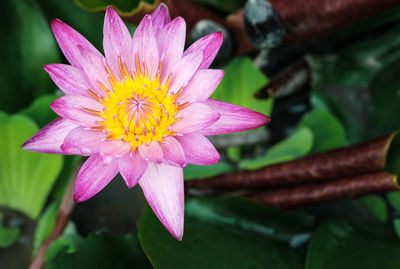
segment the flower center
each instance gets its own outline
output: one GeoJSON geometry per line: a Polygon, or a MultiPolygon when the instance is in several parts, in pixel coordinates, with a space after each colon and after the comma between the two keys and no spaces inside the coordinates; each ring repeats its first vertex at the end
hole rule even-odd
{"type": "Polygon", "coordinates": [[[171,125],[178,120],[175,115],[183,106],[175,103],[177,97],[181,91],[175,94],[167,92],[171,78],[171,75],[162,84],[160,77],[162,65],[160,65],[154,78],[149,78],[146,64],[141,65],[138,56],[135,60],[136,66],[136,72],[131,76],[126,66],[119,57],[118,59],[121,79],[117,79],[112,73],[108,67],[106,67],[109,77],[110,89],[101,83],[98,83],[106,93],[106,97],[98,98],[95,93],[90,90],[88,91],[99,100],[106,107],[98,114],[105,120],[96,123],[100,126],[92,128],[95,130],[102,131],[107,134],[109,140],[121,140],[130,143],[132,152],[141,144],[149,144],[152,140],[162,142],[165,136],[173,136],[177,134],[172,130],[171,125]]]}

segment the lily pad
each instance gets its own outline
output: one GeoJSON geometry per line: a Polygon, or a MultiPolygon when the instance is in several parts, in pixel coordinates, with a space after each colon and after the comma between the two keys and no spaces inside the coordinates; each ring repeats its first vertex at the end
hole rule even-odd
{"type": "Polygon", "coordinates": [[[162,225],[150,209],[146,210],[139,224],[139,238],[144,251],[149,257],[154,267],[158,269],[181,268],[193,269],[198,268],[228,268],[232,269],[239,268],[264,268],[271,264],[276,269],[286,268],[290,269],[303,268],[303,257],[291,249],[284,243],[271,237],[273,227],[264,226],[261,222],[245,220],[236,214],[243,214],[248,213],[243,209],[249,209],[251,213],[258,211],[258,217],[262,216],[261,212],[265,212],[264,219],[268,218],[268,211],[261,210],[257,207],[253,208],[242,201],[235,205],[242,206],[234,212],[235,203],[224,201],[222,208],[217,205],[222,201],[217,199],[206,202],[195,199],[188,202],[186,206],[185,233],[181,242],[174,239],[162,225]]]}
{"type": "Polygon", "coordinates": [[[134,268],[151,268],[151,266],[141,249],[136,235],[132,233],[127,235],[117,236],[104,232],[99,234],[91,234],[78,246],[75,252],[71,253],[65,253],[56,258],[45,266],[46,269],[50,269],[55,268],[60,269],[64,268],[89,269],[113,268],[117,269],[134,268]]]}
{"type": "Polygon", "coordinates": [[[332,114],[328,110],[324,110],[319,108],[315,108],[304,116],[297,126],[297,128],[301,128],[308,127],[312,131],[314,139],[312,148],[310,153],[316,153],[326,151],[328,150],[345,146],[348,144],[346,137],[346,133],[344,128],[341,122],[332,114]]]}
{"type": "Polygon", "coordinates": [[[287,138],[271,147],[264,155],[251,159],[244,159],[238,164],[241,169],[253,170],[258,169],[262,167],[274,164],[291,160],[302,157],[309,153],[313,145],[313,134],[309,128],[302,128],[295,131],[287,138]]]}
{"type": "Polygon", "coordinates": [[[220,174],[226,173],[230,172],[234,170],[234,167],[222,159],[221,161],[214,165],[196,165],[188,164],[184,169],[184,176],[185,180],[206,178],[216,176],[220,174]]]}
{"type": "Polygon", "coordinates": [[[364,223],[355,224],[344,220],[332,220],[327,221],[320,225],[313,237],[307,253],[306,269],[351,269],[380,268],[391,269],[399,268],[400,264],[400,242],[397,238],[393,230],[382,225],[376,226],[369,226],[364,223]]]}
{"type": "Polygon", "coordinates": [[[34,219],[38,216],[55,181],[62,167],[63,161],[62,156],[42,153],[29,152],[22,149],[21,145],[34,134],[38,131],[36,124],[26,116],[20,115],[9,116],[0,112],[0,152],[0,206],[8,207],[22,212],[34,219]]]}

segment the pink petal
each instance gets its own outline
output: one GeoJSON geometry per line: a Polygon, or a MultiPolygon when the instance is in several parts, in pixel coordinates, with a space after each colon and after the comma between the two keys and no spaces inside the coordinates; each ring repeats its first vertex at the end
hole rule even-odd
{"type": "Polygon", "coordinates": [[[220,117],[219,113],[215,111],[209,106],[204,103],[193,103],[188,106],[177,113],[176,117],[181,119],[172,125],[173,130],[179,133],[188,133],[196,131],[204,128],[216,122],[220,117]]]}
{"type": "Polygon", "coordinates": [[[104,161],[107,162],[113,158],[116,157],[118,158],[124,155],[128,152],[130,151],[131,147],[129,143],[117,140],[106,140],[101,142],[100,147],[100,152],[103,157],[104,157],[104,161]]]}
{"type": "Polygon", "coordinates": [[[220,155],[210,141],[204,136],[198,133],[190,133],[177,138],[181,144],[184,150],[186,160],[190,163],[198,165],[209,165],[218,163],[220,159],[220,155]]]}
{"type": "Polygon", "coordinates": [[[222,44],[223,40],[223,36],[222,32],[215,32],[213,33],[208,35],[201,38],[195,42],[185,51],[183,55],[185,56],[194,52],[195,51],[202,51],[203,53],[203,57],[202,62],[199,67],[199,69],[205,69],[209,67],[217,54],[222,44]]]}
{"type": "Polygon", "coordinates": [[[147,167],[148,162],[143,159],[137,151],[134,152],[126,154],[122,157],[119,160],[119,170],[128,188],[130,188],[134,187],[139,180],[143,175],[147,167]]]}
{"type": "Polygon", "coordinates": [[[139,181],[139,183],[149,204],[159,219],[167,229],[176,239],[181,240],[183,235],[184,217],[184,190],[183,169],[163,164],[159,164],[149,163],[145,173],[139,181]]]}
{"type": "Polygon", "coordinates": [[[95,100],[91,99],[87,97],[76,95],[69,95],[60,97],[50,104],[51,109],[62,117],[70,120],[80,125],[88,127],[92,127],[97,126],[96,122],[104,120],[101,117],[84,111],[84,108],[93,110],[97,111],[101,111],[103,107],[100,103],[95,100]]]}
{"type": "Polygon", "coordinates": [[[186,162],[184,152],[182,147],[178,141],[173,137],[172,136],[168,136],[164,138],[164,142],[159,144],[161,147],[163,151],[165,163],[181,167],[185,167],[186,166],[186,162]]]}
{"type": "Polygon", "coordinates": [[[99,152],[100,142],[108,136],[104,133],[99,131],[94,131],[89,128],[81,127],[77,127],[70,132],[65,138],[63,143],[61,146],[62,150],[69,153],[79,155],[87,156],[99,152]]]}
{"type": "Polygon", "coordinates": [[[80,34],[72,28],[63,22],[57,19],[56,19],[51,22],[51,26],[54,33],[56,39],[64,55],[71,64],[72,65],[77,67],[81,67],[81,55],[77,47],[85,47],[89,51],[91,51],[96,54],[102,56],[93,45],[88,41],[80,34]]]}
{"type": "Polygon", "coordinates": [[[163,152],[158,142],[156,141],[152,141],[149,145],[143,144],[139,145],[138,150],[142,158],[146,160],[147,161],[149,161],[157,163],[161,163],[163,159],[163,152]]]}
{"type": "Polygon", "coordinates": [[[199,131],[201,133],[204,135],[214,135],[237,132],[244,131],[260,127],[266,124],[270,121],[270,118],[262,114],[252,110],[236,105],[213,99],[208,99],[205,103],[211,106],[214,110],[219,112],[221,116],[220,119],[213,124],[199,131]]]}
{"type": "Polygon", "coordinates": [[[53,121],[44,127],[27,141],[22,145],[22,148],[29,151],[48,153],[67,154],[61,149],[61,145],[68,134],[72,130],[78,126],[76,124],[68,120],[60,118],[58,118],[53,121]]]}
{"type": "Polygon", "coordinates": [[[51,78],[54,82],[65,94],[70,95],[78,95],[89,96],[88,91],[91,87],[86,77],[84,72],[80,69],[73,66],[68,65],[64,64],[48,64],[44,66],[45,71],[48,72],[51,78]]]}
{"type": "Polygon", "coordinates": [[[90,156],[81,168],[78,174],[75,184],[75,189],[74,198],[76,202],[82,202],[87,200],[96,194],[100,191],[115,177],[118,172],[118,161],[115,159],[111,162],[109,164],[105,164],[99,154],[95,154],[90,156]]]}
{"type": "Polygon", "coordinates": [[[108,6],[106,10],[103,33],[104,34],[103,43],[103,47],[107,62],[110,66],[113,73],[115,75],[119,74],[118,58],[120,55],[129,69],[132,63],[132,59],[130,51],[131,47],[131,36],[126,26],[115,10],[112,7],[108,6]]]}
{"type": "Polygon", "coordinates": [[[201,51],[199,52],[195,52],[187,55],[180,59],[174,66],[172,73],[172,78],[171,83],[169,87],[169,92],[174,93],[178,92],[180,88],[184,87],[188,84],[190,80],[197,70],[202,60],[202,55],[201,51]]]}
{"type": "Polygon", "coordinates": [[[202,101],[208,99],[217,87],[224,75],[224,70],[203,69],[196,72],[196,73],[185,88],[181,94],[178,99],[181,104],[188,101],[192,102],[197,101],[202,101]]]}
{"type": "Polygon", "coordinates": [[[183,18],[179,17],[169,23],[161,30],[159,35],[156,37],[157,43],[159,50],[160,60],[162,63],[162,79],[164,80],[169,73],[174,71],[174,67],[177,62],[182,58],[185,42],[186,32],[186,24],[183,18]]]}
{"type": "MultiPolygon", "coordinates": [[[[143,64],[146,64],[149,73],[149,77],[153,78],[156,73],[158,66],[159,62],[158,49],[155,37],[153,31],[151,15],[146,15],[142,20],[138,26],[133,36],[132,43],[133,48],[132,51],[133,59],[139,55],[142,72],[144,71],[143,64]]],[[[136,70],[134,62],[132,70],[136,70]]]]}
{"type": "Polygon", "coordinates": [[[170,16],[168,9],[168,8],[164,3],[160,3],[156,9],[154,11],[151,16],[152,18],[153,31],[155,36],[159,35],[160,32],[163,28],[166,25],[171,21],[170,16]]]}
{"type": "Polygon", "coordinates": [[[107,75],[104,64],[105,60],[101,53],[82,36],[76,31],[66,24],[59,20],[52,20],[51,26],[57,41],[62,51],[69,62],[74,66],[83,69],[91,85],[93,90],[100,94],[104,94],[98,84],[99,80],[100,81],[107,86],[107,75]]]}

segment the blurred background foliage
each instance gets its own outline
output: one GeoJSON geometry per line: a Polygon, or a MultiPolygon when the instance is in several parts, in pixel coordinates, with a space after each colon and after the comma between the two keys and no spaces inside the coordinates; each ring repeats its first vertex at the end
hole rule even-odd
{"type": "MultiPolygon", "coordinates": [[[[26,268],[39,253],[47,268],[287,268],[325,269],[334,268],[400,268],[400,194],[396,191],[327,203],[320,203],[300,209],[285,211],[240,197],[244,189],[228,194],[203,193],[192,189],[188,191],[185,213],[185,233],[182,243],[173,239],[146,205],[140,188],[127,189],[119,176],[98,195],[87,202],[76,205],[58,239],[53,236],[59,224],[60,213],[68,198],[68,187],[81,163],[80,157],[24,152],[19,146],[39,129],[57,117],[48,107],[61,93],[42,68],[43,64],[65,62],[49,27],[51,19],[58,18],[71,25],[102,51],[102,29],[105,7],[110,4],[120,12],[132,33],[138,20],[157,5],[159,1],[121,0],[4,0],[0,12],[1,54],[0,81],[0,262],[4,268],[26,268]],[[44,242],[47,246],[45,253],[39,251],[44,242]]],[[[286,15],[278,19],[279,9],[269,17],[248,13],[254,5],[264,5],[264,0],[181,0],[167,1],[174,16],[181,15],[188,21],[188,45],[201,35],[220,29],[224,31],[224,44],[213,67],[225,69],[225,78],[211,97],[247,107],[272,116],[272,121],[267,127],[242,133],[210,138],[222,154],[221,162],[212,166],[188,165],[185,169],[185,180],[207,178],[240,170],[253,170],[373,139],[400,129],[400,6],[388,8],[331,31],[293,42],[283,39],[282,32],[289,36],[291,31],[279,29],[285,23],[286,15]],[[193,19],[179,13],[177,7],[201,9],[197,23],[190,23],[193,19]],[[244,29],[244,20],[247,28],[242,40],[237,39],[236,25],[244,29]],[[244,53],[238,50],[246,43],[245,39],[253,41],[253,47],[244,53]]],[[[389,172],[400,174],[400,147],[397,135],[388,153],[389,172]]],[[[374,0],[357,1],[361,5],[374,0]]]]}

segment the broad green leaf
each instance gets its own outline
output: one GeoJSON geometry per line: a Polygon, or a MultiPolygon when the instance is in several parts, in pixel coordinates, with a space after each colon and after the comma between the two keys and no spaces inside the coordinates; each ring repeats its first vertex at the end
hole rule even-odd
{"type": "Polygon", "coordinates": [[[321,152],[340,147],[346,146],[347,144],[345,129],[339,120],[332,114],[329,111],[317,108],[315,108],[305,115],[297,126],[297,128],[302,128],[307,127],[312,131],[314,140],[313,141],[313,145],[310,153],[316,153],[321,152]]]}
{"type": "Polygon", "coordinates": [[[242,169],[254,170],[259,168],[277,163],[288,161],[298,158],[302,157],[309,153],[312,147],[313,143],[313,133],[307,128],[302,128],[295,131],[287,138],[271,147],[264,155],[257,157],[253,159],[244,159],[239,163],[239,167],[242,169]]]}
{"type": "Polygon", "coordinates": [[[57,118],[57,115],[53,112],[49,106],[50,103],[54,101],[57,97],[58,96],[52,95],[42,95],[34,100],[30,105],[30,106],[20,111],[20,114],[26,115],[32,119],[41,127],[45,126],[46,125],[50,122],[57,118]]]}
{"type": "MultiPolygon", "coordinates": [[[[221,268],[265,268],[269,265],[276,269],[286,268],[290,269],[303,268],[303,258],[280,240],[275,239],[270,235],[275,232],[272,227],[265,226],[261,223],[254,220],[247,220],[242,217],[248,209],[252,213],[258,212],[255,218],[261,217],[264,211],[264,220],[268,223],[268,210],[259,211],[259,208],[251,206],[247,207],[243,201],[230,205],[222,200],[223,206],[218,209],[218,205],[221,200],[208,201],[194,199],[187,203],[185,214],[185,231],[182,242],[174,239],[160,222],[148,207],[139,223],[139,238],[143,249],[156,269],[183,268],[191,269],[200,268],[221,268]],[[228,208],[236,204],[239,208],[228,208]]],[[[272,222],[278,220],[270,218],[272,222]]]]}
{"type": "Polygon", "coordinates": [[[394,222],[394,227],[399,240],[400,240],[400,219],[395,219],[394,222]]]}
{"type": "Polygon", "coordinates": [[[22,0],[4,0],[0,12],[0,34],[5,39],[0,45],[0,49],[2,52],[2,64],[0,67],[0,110],[11,112],[15,112],[21,108],[26,106],[36,97],[46,93],[50,92],[55,88],[46,72],[42,68],[44,64],[60,61],[59,52],[54,38],[48,23],[34,1],[22,0]]]}
{"type": "Polygon", "coordinates": [[[400,128],[400,118],[392,115],[400,115],[400,96],[398,92],[400,85],[400,80],[396,74],[400,66],[400,52],[398,48],[400,44],[400,26],[396,24],[392,27],[388,27],[373,38],[360,39],[341,49],[335,54],[307,57],[312,71],[312,93],[318,97],[311,100],[321,100],[343,123],[346,129],[349,141],[353,143],[362,141],[379,136],[400,128]]]}
{"type": "Polygon", "coordinates": [[[360,198],[360,201],[364,206],[375,218],[381,222],[386,222],[388,218],[388,210],[384,200],[380,197],[376,195],[369,195],[371,196],[367,196],[360,198]]]}
{"type": "Polygon", "coordinates": [[[21,231],[17,228],[9,228],[1,226],[0,227],[0,248],[5,248],[10,246],[16,242],[19,236],[20,232],[21,231]]]}
{"type": "Polygon", "coordinates": [[[398,191],[394,192],[391,192],[386,195],[388,201],[393,208],[399,212],[400,212],[400,192],[398,191]]]}
{"type": "Polygon", "coordinates": [[[84,240],[77,232],[74,224],[70,221],[67,225],[62,235],[52,242],[48,248],[45,254],[45,259],[47,263],[49,263],[56,259],[64,253],[71,253],[75,252],[83,241],[84,240]]]}
{"type": "Polygon", "coordinates": [[[193,2],[205,5],[219,10],[223,12],[231,13],[236,11],[245,6],[246,0],[193,0],[193,2]]]}
{"type": "Polygon", "coordinates": [[[0,152],[0,206],[8,207],[17,210],[21,211],[34,219],[38,216],[49,193],[62,167],[63,161],[62,156],[51,154],[29,152],[22,149],[21,145],[34,134],[38,131],[36,124],[26,116],[21,115],[9,116],[0,112],[0,152]]]}
{"type": "Polygon", "coordinates": [[[198,165],[188,164],[184,169],[184,176],[185,180],[192,179],[198,179],[212,177],[221,174],[230,172],[234,170],[234,167],[222,159],[221,161],[214,165],[198,165]]]}
{"type": "Polygon", "coordinates": [[[131,234],[119,236],[114,236],[108,233],[102,233],[98,234],[91,234],[84,240],[82,242],[73,253],[63,253],[45,266],[46,269],[55,268],[93,269],[110,268],[116,269],[135,268],[151,268],[150,264],[142,251],[138,240],[136,234],[131,234]]]}
{"type": "Polygon", "coordinates": [[[64,195],[66,189],[71,179],[72,173],[77,169],[79,163],[82,159],[84,157],[80,156],[66,155],[62,157],[64,157],[64,164],[62,169],[60,173],[60,175],[55,183],[51,194],[53,198],[59,201],[61,201],[64,195]]]}
{"type": "Polygon", "coordinates": [[[44,212],[40,217],[37,223],[36,228],[34,233],[33,250],[33,256],[36,256],[37,252],[42,244],[50,235],[54,229],[56,221],[57,214],[59,206],[59,202],[53,202],[52,204],[48,206],[44,212]]]}
{"type": "Polygon", "coordinates": [[[356,224],[341,220],[335,220],[331,221],[327,221],[320,225],[313,237],[307,252],[306,269],[353,269],[380,268],[391,269],[399,268],[400,264],[400,242],[396,237],[394,231],[383,225],[375,226],[369,226],[365,223],[356,224]]]}
{"type": "Polygon", "coordinates": [[[272,99],[262,100],[255,99],[254,94],[259,89],[267,84],[268,80],[262,72],[256,67],[251,59],[246,57],[236,57],[224,68],[225,74],[223,79],[211,97],[212,98],[242,106],[267,115],[271,113],[273,101],[272,99]]]}
{"type": "Polygon", "coordinates": [[[157,0],[74,0],[75,3],[84,9],[89,11],[94,12],[105,10],[107,6],[111,5],[122,15],[127,16],[132,15],[138,10],[145,4],[147,4],[155,7],[158,2],[157,0]]]}

